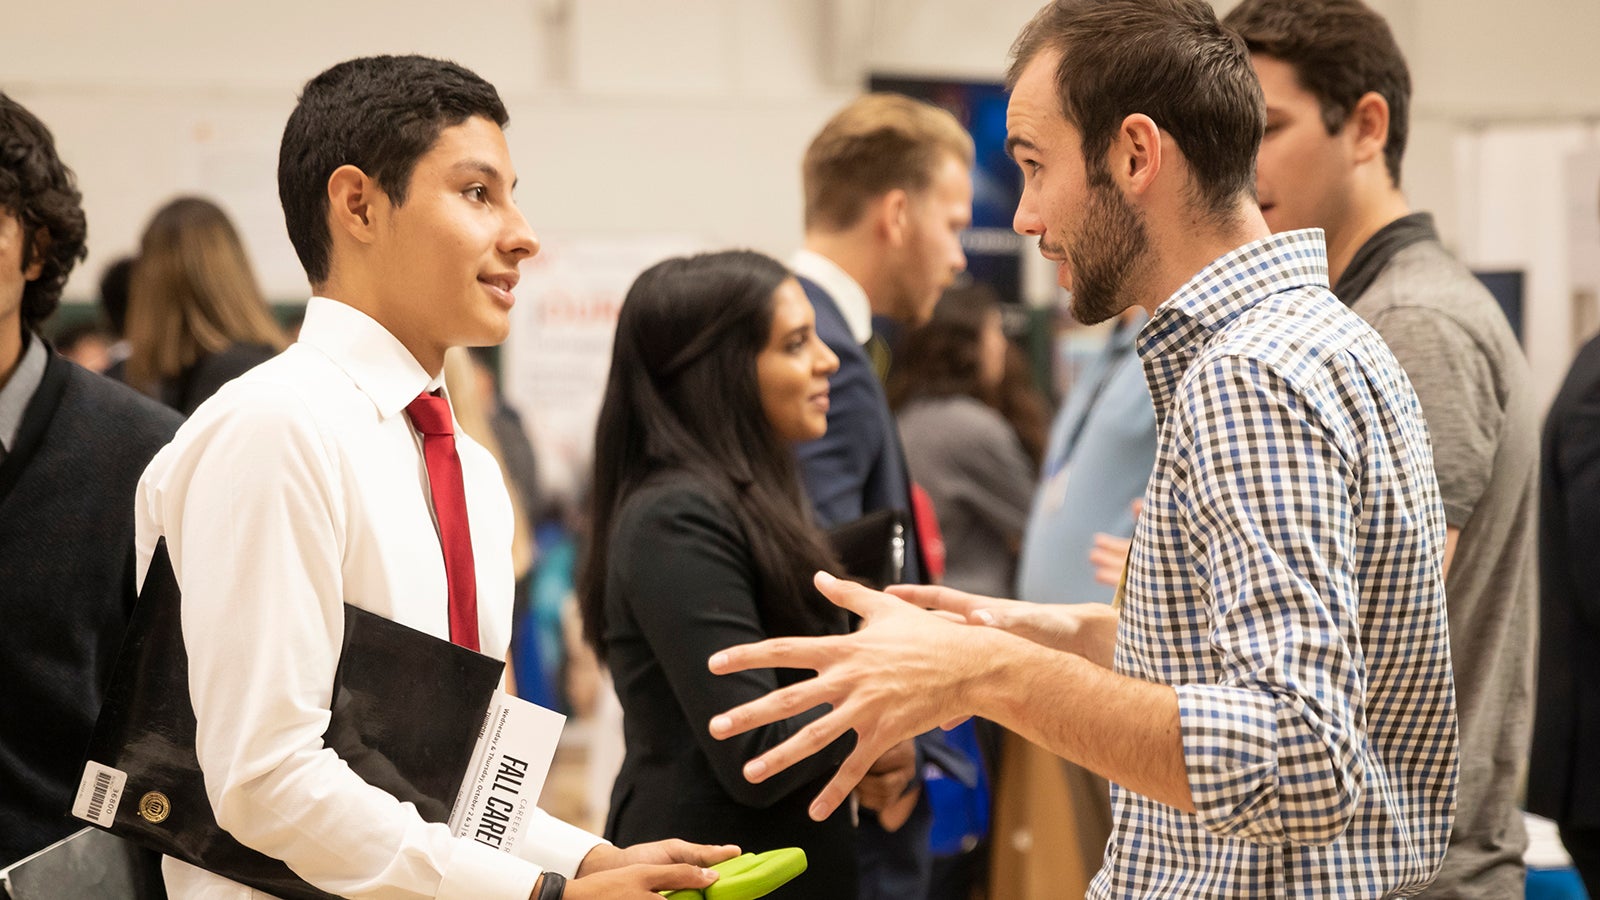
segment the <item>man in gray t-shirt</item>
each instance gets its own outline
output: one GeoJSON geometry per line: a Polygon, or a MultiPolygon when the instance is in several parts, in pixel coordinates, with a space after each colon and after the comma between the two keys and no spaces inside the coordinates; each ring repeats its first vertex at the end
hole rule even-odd
{"type": "Polygon", "coordinates": [[[1333,292],[1373,325],[1390,346],[1417,391],[1429,429],[1448,529],[1444,566],[1459,720],[1461,765],[1455,822],[1444,864],[1425,896],[1503,900],[1523,896],[1525,835],[1519,807],[1531,734],[1536,601],[1538,412],[1530,392],[1527,362],[1501,309],[1467,269],[1441,247],[1429,215],[1412,212],[1399,186],[1410,90],[1407,67],[1384,20],[1357,0],[1244,0],[1224,21],[1245,39],[1263,89],[1268,119],[1258,161],[1257,192],[1268,223],[1276,232],[1313,226],[1325,229],[1333,292]]]}

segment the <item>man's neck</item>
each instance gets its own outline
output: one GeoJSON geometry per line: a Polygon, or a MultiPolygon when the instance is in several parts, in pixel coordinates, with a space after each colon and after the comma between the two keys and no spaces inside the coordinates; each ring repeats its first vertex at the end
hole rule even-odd
{"type": "Polygon", "coordinates": [[[0,389],[4,388],[9,382],[20,363],[24,346],[20,317],[8,323],[0,323],[0,389]]]}
{"type": "Polygon", "coordinates": [[[1182,221],[1181,226],[1165,235],[1151,232],[1152,249],[1152,264],[1147,278],[1136,294],[1145,310],[1153,316],[1156,309],[1192,278],[1221,257],[1241,247],[1272,235],[1258,208],[1252,201],[1243,205],[1231,223],[1219,226],[1205,219],[1193,218],[1182,221]]]}
{"type": "Polygon", "coordinates": [[[1361,248],[1381,229],[1412,212],[1407,200],[1397,188],[1387,187],[1373,191],[1370,200],[1357,199],[1352,205],[1348,223],[1327,227],[1326,236],[1330,284],[1337,284],[1361,248]]]}
{"type": "Polygon", "coordinates": [[[444,350],[436,347],[406,327],[406,322],[400,317],[391,315],[380,294],[356,279],[340,278],[336,273],[320,284],[311,285],[315,294],[344,304],[364,314],[386,330],[407,349],[422,368],[434,379],[442,372],[444,361],[444,350]]]}
{"type": "Polygon", "coordinates": [[[881,256],[867,238],[850,231],[842,232],[829,232],[807,231],[803,247],[831,261],[860,285],[865,292],[874,315],[888,315],[892,312],[881,308],[885,294],[882,283],[881,256]]]}

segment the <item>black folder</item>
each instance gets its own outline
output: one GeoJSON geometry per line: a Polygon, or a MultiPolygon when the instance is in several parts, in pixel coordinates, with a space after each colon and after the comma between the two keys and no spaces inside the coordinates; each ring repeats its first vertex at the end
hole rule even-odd
{"type": "MultiPolygon", "coordinates": [[[[195,719],[188,688],[188,663],[179,617],[180,593],[163,540],[157,546],[87,752],[85,784],[91,806],[112,799],[93,779],[94,766],[108,767],[127,775],[109,832],[285,900],[328,900],[331,896],[302,881],[282,862],[243,846],[216,823],[195,754],[195,719]]],[[[505,663],[346,604],[343,644],[333,687],[330,722],[323,740],[364,780],[414,805],[426,820],[445,823],[467,771],[490,701],[501,680],[505,663]]]]}
{"type": "Polygon", "coordinates": [[[881,589],[902,580],[906,547],[905,534],[905,519],[902,513],[893,509],[880,509],[829,530],[827,536],[847,575],[873,588],[881,589]]]}

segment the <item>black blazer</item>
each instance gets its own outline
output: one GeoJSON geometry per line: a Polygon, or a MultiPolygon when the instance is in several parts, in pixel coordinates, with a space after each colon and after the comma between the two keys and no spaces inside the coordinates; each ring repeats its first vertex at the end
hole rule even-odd
{"type": "Polygon", "coordinates": [[[806,809],[854,745],[853,732],[808,760],[759,785],[744,780],[742,766],[822,714],[818,708],[726,741],[713,740],[707,726],[714,715],[808,676],[808,672],[769,669],[716,677],[707,670],[707,659],[719,649],[775,636],[764,627],[756,606],[757,576],[748,543],[732,509],[708,485],[684,473],[667,473],[634,493],[619,511],[609,547],[604,647],[624,714],[625,758],[613,790],[605,836],[619,845],[677,837],[704,843],[734,843],[751,852],[798,845],[807,851],[809,871],[771,897],[857,897],[855,834],[847,804],[821,824],[811,821],[806,809]]]}
{"type": "Polygon", "coordinates": [[[187,416],[225,384],[276,355],[278,351],[269,346],[257,344],[235,344],[217,353],[203,356],[173,379],[163,381],[159,386],[159,399],[168,406],[187,416]]]}
{"type": "Polygon", "coordinates": [[[1541,624],[1536,711],[1526,808],[1570,827],[1600,828],[1600,682],[1600,341],[1597,337],[1580,350],[1548,415],[1543,436],[1540,513],[1541,624]]]}

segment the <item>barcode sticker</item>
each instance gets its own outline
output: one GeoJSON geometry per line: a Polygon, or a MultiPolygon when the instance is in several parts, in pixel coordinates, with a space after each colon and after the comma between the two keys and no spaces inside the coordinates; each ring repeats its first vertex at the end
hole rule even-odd
{"type": "Polygon", "coordinates": [[[90,760],[86,764],[72,809],[72,815],[108,829],[113,822],[122,796],[127,777],[124,772],[90,760]]]}

